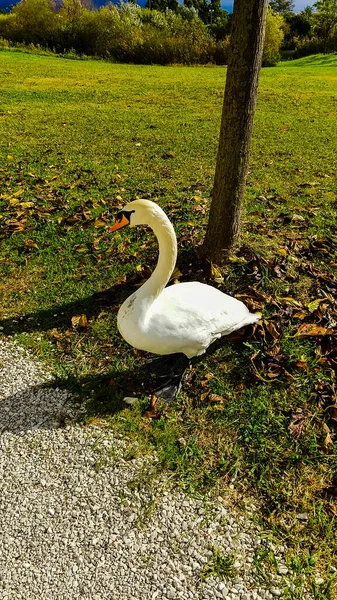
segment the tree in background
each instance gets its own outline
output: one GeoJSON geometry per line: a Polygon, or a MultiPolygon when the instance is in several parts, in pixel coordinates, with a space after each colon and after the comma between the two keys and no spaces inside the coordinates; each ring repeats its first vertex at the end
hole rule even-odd
{"type": "Polygon", "coordinates": [[[220,14],[215,18],[210,26],[210,31],[217,41],[223,40],[230,34],[231,26],[231,16],[226,10],[222,10],[220,14]]]}
{"type": "Polygon", "coordinates": [[[336,27],[337,23],[337,0],[319,0],[313,5],[317,12],[313,14],[314,30],[317,36],[325,40],[324,52],[328,52],[329,39],[336,27]]]}
{"type": "Polygon", "coordinates": [[[216,18],[217,19],[221,15],[223,11],[222,10],[220,0],[209,0],[211,1],[207,4],[208,10],[208,24],[212,25],[216,18]]]}
{"type": "Polygon", "coordinates": [[[198,11],[193,7],[189,7],[184,4],[179,7],[179,12],[180,14],[183,18],[184,19],[188,21],[193,21],[198,19],[198,11]]]}
{"type": "Polygon", "coordinates": [[[230,50],[220,132],[212,201],[208,225],[202,251],[203,257],[210,261],[222,261],[233,247],[237,239],[239,230],[241,206],[245,188],[254,112],[256,103],[259,73],[261,65],[268,0],[235,0],[234,5],[230,50]]]}
{"type": "Polygon", "coordinates": [[[53,40],[55,44],[59,34],[59,27],[58,18],[53,0],[22,0],[12,9],[12,14],[15,15],[17,41],[28,41],[35,44],[46,45],[49,43],[53,44],[53,40]]]}
{"type": "Polygon", "coordinates": [[[291,0],[270,0],[269,5],[271,9],[275,12],[282,14],[288,13],[293,11],[294,9],[294,2],[291,0]]]}
{"type": "Polygon", "coordinates": [[[64,17],[70,22],[75,22],[80,19],[82,15],[84,10],[84,6],[81,0],[62,0],[62,6],[60,11],[60,15],[64,17]]]}
{"type": "Polygon", "coordinates": [[[171,10],[175,12],[177,12],[178,8],[178,0],[147,0],[146,4],[146,8],[148,8],[152,10],[155,10],[164,12],[167,10],[171,10]]]}
{"type": "Polygon", "coordinates": [[[227,11],[224,11],[221,7],[221,0],[184,0],[183,5],[189,7],[189,8],[193,7],[198,13],[199,18],[207,25],[212,26],[217,19],[221,18],[223,14],[228,15],[227,11]]]}
{"type": "Polygon", "coordinates": [[[283,15],[288,25],[288,29],[286,37],[288,41],[294,37],[302,38],[305,37],[310,36],[312,27],[312,20],[313,10],[311,7],[307,7],[300,13],[290,13],[283,15]]]}

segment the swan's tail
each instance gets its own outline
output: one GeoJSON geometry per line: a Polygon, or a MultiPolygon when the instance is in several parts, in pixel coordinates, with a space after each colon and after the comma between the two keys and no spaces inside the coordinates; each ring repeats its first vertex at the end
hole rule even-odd
{"type": "Polygon", "coordinates": [[[246,316],[248,317],[245,319],[244,325],[254,324],[258,322],[262,317],[263,316],[259,313],[250,313],[246,316]]]}
{"type": "Polygon", "coordinates": [[[262,317],[261,314],[257,313],[250,313],[248,309],[247,308],[247,312],[241,320],[233,323],[232,324],[229,328],[222,332],[221,331],[221,336],[226,336],[246,326],[257,323],[262,317]]]}

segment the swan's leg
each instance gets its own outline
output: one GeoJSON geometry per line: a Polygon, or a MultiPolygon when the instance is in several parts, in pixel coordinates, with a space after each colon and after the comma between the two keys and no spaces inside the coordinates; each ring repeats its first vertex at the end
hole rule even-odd
{"type": "Polygon", "coordinates": [[[181,354],[172,354],[166,355],[156,356],[148,360],[146,364],[147,368],[153,373],[161,375],[166,372],[172,368],[173,362],[174,357],[181,356],[181,354]]]}
{"type": "Polygon", "coordinates": [[[186,355],[181,353],[178,353],[156,358],[149,362],[148,365],[149,369],[157,375],[157,386],[155,390],[155,395],[164,400],[171,401],[175,399],[180,390],[183,378],[187,368],[190,362],[186,355]]]}

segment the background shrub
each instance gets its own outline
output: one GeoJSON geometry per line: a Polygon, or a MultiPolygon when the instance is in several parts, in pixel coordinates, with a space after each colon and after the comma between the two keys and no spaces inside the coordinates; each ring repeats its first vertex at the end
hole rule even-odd
{"type": "Polygon", "coordinates": [[[280,48],[284,38],[284,20],[282,16],[275,13],[269,8],[267,15],[265,39],[262,62],[264,66],[275,66],[280,59],[280,48]]]}
{"type": "MultiPolygon", "coordinates": [[[[168,64],[176,63],[189,64],[199,64],[214,63],[221,65],[227,64],[228,60],[230,20],[227,11],[214,10],[214,21],[210,24],[206,24],[199,18],[197,9],[193,6],[184,5],[175,11],[168,9],[164,12],[156,10],[142,9],[137,5],[130,2],[119,5],[109,4],[98,10],[91,10],[83,5],[81,0],[63,0],[62,7],[58,9],[54,0],[21,0],[12,10],[10,14],[0,16],[0,37],[15,43],[33,44],[62,53],[76,52],[81,55],[88,55],[106,58],[121,62],[168,64]]],[[[279,47],[283,37],[282,25],[283,18],[269,11],[268,16],[264,60],[264,64],[275,65],[279,58],[279,47]]]]}

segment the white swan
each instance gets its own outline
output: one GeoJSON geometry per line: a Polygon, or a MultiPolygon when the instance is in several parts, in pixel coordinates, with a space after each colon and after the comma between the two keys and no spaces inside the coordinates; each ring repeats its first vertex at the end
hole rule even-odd
{"type": "Polygon", "coordinates": [[[203,354],[215,340],[249,324],[253,324],[260,319],[260,315],[250,313],[247,307],[240,301],[211,286],[197,282],[188,282],[165,287],[175,267],[177,254],[177,243],[173,226],[162,209],[152,201],[141,199],[128,204],[117,215],[118,222],[110,229],[110,233],[125,226],[148,225],[154,232],[159,242],[159,256],[157,265],[148,281],[124,302],[118,312],[118,329],[123,338],[133,347],[159,355],[184,354],[188,359],[203,354]]]}

